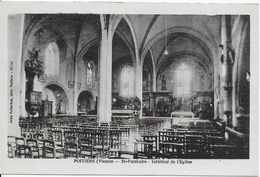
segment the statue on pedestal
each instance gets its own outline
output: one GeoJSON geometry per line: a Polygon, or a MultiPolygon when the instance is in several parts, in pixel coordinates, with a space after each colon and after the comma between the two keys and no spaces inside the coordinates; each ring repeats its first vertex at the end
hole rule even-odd
{"type": "Polygon", "coordinates": [[[162,85],[161,90],[166,90],[166,77],[163,73],[161,81],[161,87],[162,85]]]}

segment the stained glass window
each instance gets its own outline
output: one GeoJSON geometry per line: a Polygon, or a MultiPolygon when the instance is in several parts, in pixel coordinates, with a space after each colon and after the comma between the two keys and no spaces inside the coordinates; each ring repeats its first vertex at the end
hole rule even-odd
{"type": "Polygon", "coordinates": [[[59,74],[59,49],[56,43],[54,42],[50,42],[46,48],[45,53],[45,63],[46,67],[45,74],[51,76],[58,76],[59,74]]]}
{"type": "Polygon", "coordinates": [[[93,62],[88,62],[87,67],[87,84],[88,86],[92,86],[93,71],[93,62]]]}
{"type": "Polygon", "coordinates": [[[190,89],[191,73],[189,67],[186,65],[185,64],[181,64],[177,69],[177,94],[183,95],[184,94],[190,94],[191,90],[190,89]]]}
{"type": "Polygon", "coordinates": [[[134,68],[132,66],[126,65],[128,66],[123,67],[121,73],[120,95],[126,97],[130,97],[134,95],[134,68]]]}

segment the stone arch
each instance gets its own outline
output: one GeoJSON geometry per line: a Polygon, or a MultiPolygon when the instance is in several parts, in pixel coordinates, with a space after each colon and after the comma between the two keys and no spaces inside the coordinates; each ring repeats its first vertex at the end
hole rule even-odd
{"type": "Polygon", "coordinates": [[[24,50],[28,49],[27,48],[27,46],[25,44],[28,44],[28,40],[33,36],[41,29],[44,27],[48,27],[49,30],[53,31],[53,32],[58,34],[58,36],[62,38],[63,42],[64,41],[67,48],[71,55],[73,55],[73,53],[71,49],[69,47],[69,41],[67,39],[60,30],[54,27],[47,24],[46,25],[47,21],[48,20],[40,20],[44,22],[40,23],[39,21],[39,25],[33,25],[32,23],[32,25],[29,29],[24,36],[24,41],[23,43],[24,45],[23,50],[24,52],[27,52],[25,51],[24,50]]]}
{"type": "Polygon", "coordinates": [[[99,42],[99,38],[96,38],[92,40],[88,43],[82,47],[82,48],[77,55],[76,60],[77,63],[89,49],[91,47],[97,43],[99,42]]]}
{"type": "Polygon", "coordinates": [[[189,63],[190,59],[185,57],[190,56],[195,58],[194,62],[201,66],[205,72],[209,73],[208,78],[211,78],[210,85],[213,85],[213,77],[214,75],[213,64],[209,63],[210,62],[205,62],[205,57],[197,53],[193,52],[181,51],[183,52],[177,52],[167,55],[163,60],[158,66],[156,69],[156,74],[155,72],[156,78],[156,84],[158,79],[158,78],[162,72],[161,72],[163,68],[169,66],[173,61],[175,65],[176,64],[180,63],[182,61],[186,63],[189,63]],[[184,57],[183,59],[181,58],[184,57]]]}
{"type": "Polygon", "coordinates": [[[211,58],[214,62],[215,61],[214,57],[216,53],[216,49],[215,45],[209,38],[197,31],[191,28],[186,27],[182,27],[178,26],[179,27],[173,27],[168,29],[168,30],[160,32],[153,38],[148,42],[141,54],[141,61],[143,64],[144,58],[145,56],[152,45],[157,41],[163,37],[167,34],[168,35],[174,33],[181,33],[188,34],[196,38],[200,41],[204,43],[207,46],[211,53],[211,58]]]}
{"type": "MultiPolygon", "coordinates": [[[[27,59],[29,58],[28,55],[28,49],[29,51],[28,44],[28,40],[32,37],[33,37],[36,32],[46,25],[44,22],[47,19],[43,20],[40,21],[44,21],[42,23],[38,22],[40,23],[37,27],[37,25],[33,23],[29,28],[24,36],[25,36],[24,38],[22,52],[22,57],[21,68],[24,68],[24,64],[27,59]]],[[[48,26],[53,32],[58,34],[58,36],[62,39],[66,47],[69,51],[71,55],[72,53],[70,50],[67,39],[65,37],[59,30],[53,27],[49,26],[48,26]]],[[[25,80],[25,77],[24,70],[21,70],[21,83],[22,85],[25,80]]],[[[59,48],[62,47],[57,44],[59,48]]],[[[52,41],[50,40],[51,41],[46,41],[47,43],[52,41]]]]}
{"type": "Polygon", "coordinates": [[[69,109],[70,103],[70,98],[69,98],[65,88],[61,85],[56,83],[48,83],[48,84],[44,86],[42,93],[42,99],[44,100],[49,99],[47,100],[53,101],[53,114],[67,114],[69,109]]]}
{"type": "Polygon", "coordinates": [[[111,33],[112,39],[118,25],[123,18],[126,21],[131,32],[131,34],[134,44],[135,49],[134,52],[135,50],[136,63],[139,63],[140,62],[140,58],[138,52],[137,41],[135,32],[134,28],[130,19],[127,15],[123,15],[119,14],[121,15],[115,15],[114,17],[110,22],[111,33]]]}
{"type": "Polygon", "coordinates": [[[96,109],[95,108],[95,97],[93,93],[92,92],[87,90],[84,90],[78,94],[77,103],[77,111],[80,112],[86,112],[92,110],[96,109]]]}
{"type": "Polygon", "coordinates": [[[174,57],[183,55],[184,57],[184,55],[189,56],[189,55],[198,58],[199,62],[204,66],[204,68],[211,72],[213,75],[213,68],[214,70],[213,64],[208,61],[206,57],[198,53],[190,51],[184,51],[180,52],[175,52],[171,54],[167,55],[167,57],[164,57],[158,65],[159,66],[155,69],[156,71],[156,75],[157,75],[159,71],[164,64],[166,62],[172,58],[174,58],[174,57]]]}
{"type": "Polygon", "coordinates": [[[124,42],[128,48],[131,54],[132,59],[133,63],[136,63],[135,57],[136,59],[135,54],[135,53],[128,41],[126,40],[123,34],[118,31],[116,31],[116,33],[124,42]]]}

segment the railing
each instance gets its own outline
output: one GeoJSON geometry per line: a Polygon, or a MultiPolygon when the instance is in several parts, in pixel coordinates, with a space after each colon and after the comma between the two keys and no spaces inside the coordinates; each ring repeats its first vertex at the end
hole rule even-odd
{"type": "Polygon", "coordinates": [[[249,148],[248,145],[249,147],[249,135],[247,134],[242,133],[235,130],[229,127],[226,127],[226,125],[219,122],[215,122],[216,128],[219,129],[224,135],[226,132],[228,140],[234,143],[238,146],[242,147],[249,148]]]}
{"type": "Polygon", "coordinates": [[[228,127],[225,128],[225,129],[228,134],[228,139],[232,142],[233,142],[238,146],[246,148],[249,148],[249,135],[241,133],[232,129],[228,127]]]}

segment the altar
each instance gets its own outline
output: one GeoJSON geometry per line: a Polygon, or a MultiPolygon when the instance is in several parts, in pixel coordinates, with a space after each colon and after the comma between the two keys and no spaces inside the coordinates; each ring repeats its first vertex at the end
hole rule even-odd
{"type": "Polygon", "coordinates": [[[181,111],[177,111],[175,112],[171,112],[171,125],[181,124],[183,122],[187,122],[191,120],[197,120],[200,118],[194,118],[194,113],[192,112],[186,111],[188,112],[183,111],[185,112],[181,111]]]}

